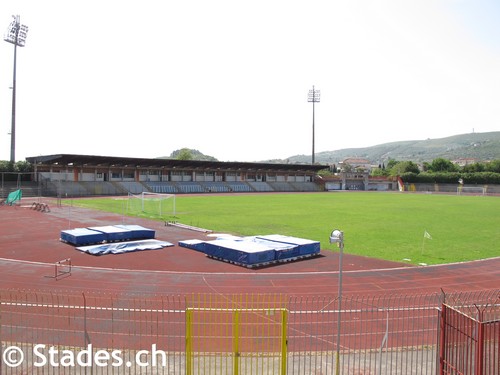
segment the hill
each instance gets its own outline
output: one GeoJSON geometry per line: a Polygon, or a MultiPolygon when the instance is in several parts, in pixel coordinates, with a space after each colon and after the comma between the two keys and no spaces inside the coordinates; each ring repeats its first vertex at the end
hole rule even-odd
{"type": "MultiPolygon", "coordinates": [[[[348,157],[357,157],[369,159],[372,163],[381,163],[391,159],[403,161],[406,160],[417,162],[431,161],[437,158],[444,158],[449,160],[453,160],[463,158],[472,158],[482,161],[500,159],[500,131],[496,132],[476,133],[457,135],[444,138],[434,139],[395,142],[382,144],[363,148],[350,148],[316,153],[315,157],[315,161],[320,164],[332,164],[337,163],[348,157]]],[[[272,162],[291,163],[310,163],[311,159],[311,155],[298,155],[289,157],[285,160],[272,160],[272,162]]]]}
{"type": "Polygon", "coordinates": [[[206,155],[195,149],[185,148],[173,151],[170,156],[166,156],[158,157],[158,159],[182,159],[186,160],[209,161],[219,161],[215,157],[206,155]]]}

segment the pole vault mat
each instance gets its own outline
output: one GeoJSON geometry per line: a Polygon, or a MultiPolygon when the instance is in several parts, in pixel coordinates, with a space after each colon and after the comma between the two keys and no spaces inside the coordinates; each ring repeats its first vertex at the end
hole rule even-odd
{"type": "Polygon", "coordinates": [[[204,253],[211,258],[250,268],[267,266],[314,257],[320,254],[320,242],[306,239],[280,235],[269,235],[265,236],[255,236],[245,237],[223,236],[211,241],[187,240],[183,241],[179,241],[179,246],[185,247],[191,249],[204,253]]]}
{"type": "Polygon", "coordinates": [[[155,231],[138,225],[108,225],[106,226],[99,226],[83,228],[78,228],[67,230],[62,230],[60,235],[61,241],[77,246],[105,243],[128,241],[142,239],[155,239],[155,231]]]}
{"type": "Polygon", "coordinates": [[[65,230],[61,231],[60,237],[61,241],[77,246],[84,245],[100,243],[104,242],[106,239],[106,235],[101,232],[87,228],[74,228],[76,229],[65,230]]]}

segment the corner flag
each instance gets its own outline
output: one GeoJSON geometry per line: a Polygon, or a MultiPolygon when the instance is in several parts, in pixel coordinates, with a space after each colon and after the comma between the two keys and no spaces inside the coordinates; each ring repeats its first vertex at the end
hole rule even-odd
{"type": "Polygon", "coordinates": [[[425,229],[424,234],[424,238],[431,239],[433,238],[431,236],[425,229]]]}

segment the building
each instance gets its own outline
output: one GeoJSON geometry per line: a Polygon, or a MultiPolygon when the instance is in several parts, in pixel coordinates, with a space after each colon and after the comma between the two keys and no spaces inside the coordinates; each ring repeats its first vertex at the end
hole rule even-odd
{"type": "Polygon", "coordinates": [[[317,171],[328,168],[327,165],[259,163],[202,161],[190,160],[130,158],[88,155],[59,154],[45,156],[29,157],[25,159],[33,165],[35,178],[41,186],[42,194],[46,196],[61,195],[81,196],[86,195],[117,195],[130,193],[135,194],[145,191],[159,193],[251,192],[268,191],[321,191],[325,189],[320,180],[316,179],[317,171]]]}
{"type": "Polygon", "coordinates": [[[475,164],[479,162],[479,159],[473,158],[458,158],[460,159],[453,160],[452,163],[460,167],[463,167],[471,164],[475,164]]]}
{"type": "Polygon", "coordinates": [[[370,176],[368,172],[365,171],[361,172],[340,172],[332,177],[324,178],[325,190],[328,191],[348,190],[373,191],[393,191],[397,189],[397,184],[396,179],[388,177],[376,177],[370,176]]]}
{"type": "Polygon", "coordinates": [[[345,159],[340,162],[339,161],[340,170],[347,172],[356,171],[363,171],[370,172],[371,168],[372,168],[371,164],[369,160],[364,158],[351,157],[345,159]]]}

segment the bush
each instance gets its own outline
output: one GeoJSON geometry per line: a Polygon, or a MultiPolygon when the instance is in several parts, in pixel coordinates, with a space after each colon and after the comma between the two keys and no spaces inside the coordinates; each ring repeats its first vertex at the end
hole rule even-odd
{"type": "Polygon", "coordinates": [[[488,172],[463,173],[455,172],[441,172],[437,173],[427,172],[422,172],[418,174],[414,173],[405,173],[400,176],[405,183],[449,183],[454,184],[458,183],[459,179],[462,179],[465,184],[500,184],[500,173],[488,172]]]}
{"type": "Polygon", "coordinates": [[[465,184],[500,184],[500,173],[488,172],[477,172],[475,173],[468,173],[462,174],[462,178],[465,184]]]}
{"type": "MultiPolygon", "coordinates": [[[[427,181],[422,181],[421,175],[424,173],[417,174],[412,172],[406,172],[408,173],[404,173],[400,176],[402,180],[406,183],[414,183],[421,182],[425,182],[427,181]]],[[[431,182],[433,181],[428,181],[431,182]]]]}

